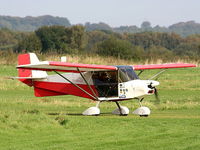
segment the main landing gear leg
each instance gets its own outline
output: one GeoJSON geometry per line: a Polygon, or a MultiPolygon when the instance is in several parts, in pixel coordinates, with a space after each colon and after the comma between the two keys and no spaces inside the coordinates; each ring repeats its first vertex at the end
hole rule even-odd
{"type": "Polygon", "coordinates": [[[134,111],[133,110],[133,114],[139,115],[141,117],[148,117],[150,114],[150,109],[148,107],[142,106],[142,102],[144,98],[138,99],[139,101],[139,105],[141,106],[134,111]]]}
{"type": "Polygon", "coordinates": [[[115,102],[118,107],[120,114],[120,115],[124,115],[122,113],[122,110],[118,102],[115,102]]]}
{"type": "Polygon", "coordinates": [[[120,106],[120,105],[117,101],[115,102],[118,108],[116,109],[111,113],[116,114],[117,114],[121,116],[127,116],[129,113],[129,109],[128,108],[124,106],[120,106]]]}
{"type": "Polygon", "coordinates": [[[91,107],[85,110],[82,114],[88,116],[96,116],[100,115],[100,108],[99,110],[100,101],[97,101],[96,106],[95,107],[91,107]]]}

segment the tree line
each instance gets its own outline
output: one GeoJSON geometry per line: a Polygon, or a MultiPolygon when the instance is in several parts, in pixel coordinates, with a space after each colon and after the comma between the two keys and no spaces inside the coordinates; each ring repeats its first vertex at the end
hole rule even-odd
{"type": "MultiPolygon", "coordinates": [[[[128,26],[112,27],[107,24],[102,22],[96,23],[92,23],[88,22],[83,25],[85,27],[86,31],[103,30],[120,33],[132,33],[151,32],[167,32],[169,33],[173,32],[178,34],[182,36],[183,37],[194,34],[200,34],[200,23],[197,23],[194,21],[181,22],[173,24],[168,27],[161,26],[157,25],[153,27],[149,21],[145,21],[141,23],[141,26],[138,26],[134,25],[128,26]]],[[[43,26],[46,26],[59,25],[67,27],[72,26],[70,22],[67,18],[61,17],[56,17],[48,15],[35,17],[28,16],[26,17],[21,17],[1,16],[0,14],[0,29],[5,28],[16,31],[25,31],[27,32],[34,31],[43,26]]]]}
{"type": "Polygon", "coordinates": [[[16,53],[29,52],[34,52],[44,54],[44,53],[63,54],[61,53],[70,54],[74,53],[77,54],[88,53],[101,55],[104,56],[111,56],[120,58],[125,59],[133,59],[138,60],[147,59],[159,59],[170,60],[179,58],[183,58],[194,59],[198,60],[200,56],[200,34],[191,35],[184,38],[179,35],[174,33],[170,33],[154,32],[148,31],[140,33],[118,33],[106,30],[98,31],[100,30],[86,31],[85,26],[79,25],[69,27],[61,26],[44,26],[40,28],[33,32],[21,32],[11,31],[7,29],[0,29],[0,51],[12,51],[16,53]]]}
{"type": "Polygon", "coordinates": [[[48,15],[40,16],[36,17],[28,16],[24,17],[20,17],[2,16],[0,14],[0,28],[5,28],[16,31],[33,31],[38,29],[39,27],[44,26],[58,25],[67,26],[72,26],[67,18],[60,17],[56,17],[48,15]]]}

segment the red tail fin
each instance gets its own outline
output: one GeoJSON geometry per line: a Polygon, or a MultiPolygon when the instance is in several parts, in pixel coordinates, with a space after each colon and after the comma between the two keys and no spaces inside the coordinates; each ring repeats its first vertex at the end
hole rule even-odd
{"type": "MultiPolygon", "coordinates": [[[[32,81],[33,79],[37,79],[46,78],[48,76],[46,72],[44,71],[31,70],[25,69],[20,69],[18,70],[19,80],[22,82],[30,86],[33,86],[33,82],[32,81]]],[[[35,64],[39,63],[40,62],[38,58],[35,53],[29,53],[27,54],[22,54],[18,56],[18,65],[35,64]]]]}
{"type": "MultiPolygon", "coordinates": [[[[22,54],[18,56],[18,65],[22,65],[29,64],[31,63],[30,56],[30,54],[22,54]]],[[[32,71],[27,69],[18,69],[18,76],[21,77],[31,77],[32,75],[32,71]]],[[[30,79],[19,79],[20,81],[30,86],[32,86],[32,80],[30,79]]]]}

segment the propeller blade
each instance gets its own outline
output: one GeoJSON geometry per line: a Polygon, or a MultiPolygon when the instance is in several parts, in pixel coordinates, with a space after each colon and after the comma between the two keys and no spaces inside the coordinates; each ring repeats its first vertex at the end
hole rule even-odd
{"type": "Polygon", "coordinates": [[[154,91],[156,92],[154,92],[156,100],[156,104],[160,104],[160,100],[158,94],[158,92],[156,88],[154,88],[154,91]]]}

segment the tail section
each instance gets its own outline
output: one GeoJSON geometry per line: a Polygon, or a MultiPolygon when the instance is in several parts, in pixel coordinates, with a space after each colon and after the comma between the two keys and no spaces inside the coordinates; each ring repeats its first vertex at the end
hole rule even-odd
{"type": "MultiPolygon", "coordinates": [[[[44,71],[40,71],[25,69],[18,69],[18,72],[19,80],[24,83],[30,86],[32,86],[32,81],[33,79],[46,78],[48,76],[46,72],[44,71]]],[[[26,54],[22,54],[18,56],[18,65],[32,64],[36,64],[40,62],[36,55],[34,54],[36,53],[30,53],[26,54]]]]}

